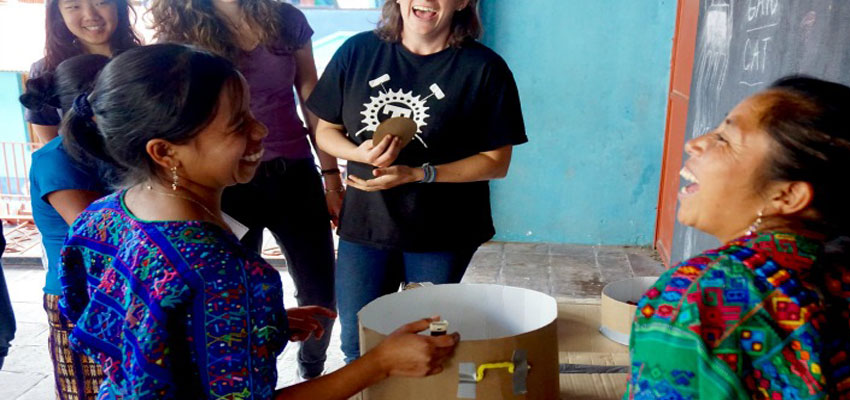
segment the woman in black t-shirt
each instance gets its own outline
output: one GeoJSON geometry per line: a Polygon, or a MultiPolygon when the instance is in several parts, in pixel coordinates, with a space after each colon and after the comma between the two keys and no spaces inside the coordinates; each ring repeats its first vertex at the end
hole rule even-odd
{"type": "Polygon", "coordinates": [[[341,215],[336,285],[342,330],[342,346],[348,362],[359,356],[356,312],[375,298],[398,289],[401,282],[459,283],[475,250],[495,234],[490,211],[488,180],[506,176],[513,146],[527,142],[515,80],[503,59],[477,41],[481,31],[476,0],[386,0],[378,30],[358,34],[342,45],[328,66],[306,105],[320,118],[317,133],[318,144],[326,153],[348,160],[347,192],[341,215]],[[377,144],[371,139],[380,123],[394,117],[406,117],[416,124],[415,136],[405,147],[399,139],[389,135],[377,144]]]}

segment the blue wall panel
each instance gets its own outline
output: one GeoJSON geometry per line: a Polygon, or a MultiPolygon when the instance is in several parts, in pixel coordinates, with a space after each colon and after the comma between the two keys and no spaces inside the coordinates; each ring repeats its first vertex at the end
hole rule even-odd
{"type": "Polygon", "coordinates": [[[15,72],[10,72],[0,71],[0,141],[11,142],[25,142],[27,139],[25,122],[23,118],[23,109],[17,98],[21,94],[20,75],[15,72]]]}
{"type": "Polygon", "coordinates": [[[518,84],[530,142],[516,148],[509,177],[491,185],[498,240],[565,243],[646,245],[652,243],[659,184],[676,5],[674,0],[635,1],[631,0],[570,1],[560,0],[510,1],[483,0],[481,6],[485,29],[483,42],[503,56],[513,71],[518,84]]]}

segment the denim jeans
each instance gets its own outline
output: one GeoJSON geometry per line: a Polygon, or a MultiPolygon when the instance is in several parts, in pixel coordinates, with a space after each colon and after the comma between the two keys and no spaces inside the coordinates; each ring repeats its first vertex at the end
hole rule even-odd
{"type": "MultiPolygon", "coordinates": [[[[14,337],[16,329],[16,325],[13,310],[1,264],[0,267],[0,368],[1,370],[10,345],[14,337]]],[[[5,248],[5,239],[2,233],[2,229],[0,229],[0,258],[5,248]]]]}
{"type": "MultiPolygon", "coordinates": [[[[241,240],[246,247],[261,251],[263,228],[269,228],[286,257],[288,271],[294,282],[296,290],[295,297],[299,306],[317,305],[336,310],[334,291],[334,253],[328,212],[320,175],[312,159],[291,160],[279,158],[261,163],[252,182],[227,188],[223,194],[222,210],[248,227],[249,231],[241,240]]],[[[299,371],[302,377],[309,378],[320,375],[323,370],[334,320],[321,318],[326,333],[319,341],[313,338],[301,344],[299,352],[299,371]]]]}
{"type": "MultiPolygon", "coordinates": [[[[478,246],[460,250],[439,252],[405,252],[398,250],[386,250],[366,245],[340,240],[338,250],[336,285],[340,319],[342,348],[346,363],[350,363],[360,356],[357,312],[371,301],[383,295],[398,291],[402,282],[430,282],[437,284],[460,282],[478,246]]],[[[411,321],[429,316],[410,314],[411,321]]]]}

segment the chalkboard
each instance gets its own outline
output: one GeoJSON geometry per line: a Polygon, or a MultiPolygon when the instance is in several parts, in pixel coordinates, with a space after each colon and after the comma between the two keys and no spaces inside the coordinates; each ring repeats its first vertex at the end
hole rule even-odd
{"type": "MultiPolygon", "coordinates": [[[[801,73],[824,79],[850,84],[850,0],[701,0],[685,141],[711,131],[737,103],[751,94],[765,88],[776,79],[794,73],[801,73]]],[[[717,247],[719,243],[715,238],[691,228],[683,226],[676,222],[671,260],[676,263],[706,249],[717,247]]]]}

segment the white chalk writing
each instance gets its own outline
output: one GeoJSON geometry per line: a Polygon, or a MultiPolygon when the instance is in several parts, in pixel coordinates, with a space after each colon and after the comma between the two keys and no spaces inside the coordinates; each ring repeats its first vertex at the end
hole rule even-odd
{"type": "Polygon", "coordinates": [[[747,38],[744,48],[744,63],[743,67],[745,71],[751,71],[764,72],[766,68],[768,47],[772,37],[764,37],[766,38],[756,39],[747,38]]]}
{"type": "Polygon", "coordinates": [[[758,18],[772,16],[777,14],[779,9],[779,0],[747,0],[747,21],[750,22],[758,18]]]}
{"type": "Polygon", "coordinates": [[[741,67],[744,72],[739,84],[755,88],[764,82],[769,69],[773,50],[773,38],[780,27],[781,14],[783,6],[783,0],[747,0],[746,9],[746,21],[744,25],[745,34],[740,40],[744,40],[741,61],[741,67]]]}

